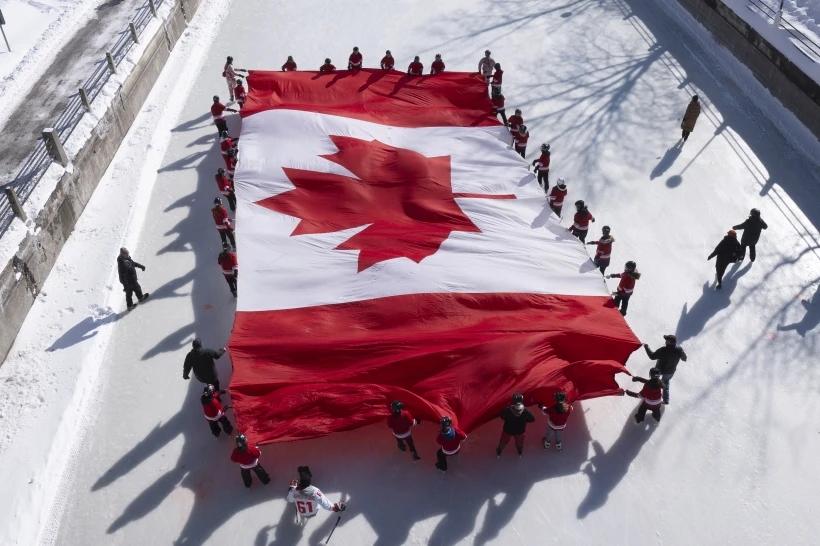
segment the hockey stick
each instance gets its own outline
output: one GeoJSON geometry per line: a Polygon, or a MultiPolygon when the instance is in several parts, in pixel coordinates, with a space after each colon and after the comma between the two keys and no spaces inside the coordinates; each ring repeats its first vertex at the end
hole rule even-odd
{"type": "Polygon", "coordinates": [[[322,543],[326,546],[329,542],[333,534],[341,519],[341,515],[339,515],[333,527],[326,540],[322,543]]]}

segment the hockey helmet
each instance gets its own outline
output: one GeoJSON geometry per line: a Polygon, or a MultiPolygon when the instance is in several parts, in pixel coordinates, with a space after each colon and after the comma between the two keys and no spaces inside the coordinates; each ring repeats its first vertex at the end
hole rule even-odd
{"type": "Polygon", "coordinates": [[[202,347],[202,342],[200,338],[197,337],[192,340],[192,346],[194,349],[198,349],[202,347]]]}
{"type": "Polygon", "coordinates": [[[440,423],[442,431],[445,431],[451,428],[452,424],[452,419],[448,416],[442,416],[440,420],[440,423]]]}
{"type": "Polygon", "coordinates": [[[649,370],[650,377],[655,378],[660,377],[661,373],[659,369],[654,367],[649,370]]]}
{"type": "Polygon", "coordinates": [[[438,53],[435,55],[435,59],[437,60],[441,60],[441,55],[442,54],[438,53]]]}
{"type": "Polygon", "coordinates": [[[750,211],[750,216],[759,217],[761,213],[760,213],[759,209],[753,208],[750,211]]]}
{"type": "Polygon", "coordinates": [[[420,57],[418,56],[414,56],[414,62],[418,62],[420,61],[420,57]]]}
{"type": "Polygon", "coordinates": [[[358,52],[359,50],[360,49],[356,46],[353,47],[353,52],[358,52]]]}
{"type": "Polygon", "coordinates": [[[228,131],[226,130],[224,130],[219,133],[220,138],[225,139],[229,138],[228,131]]]}
{"type": "Polygon", "coordinates": [[[522,393],[514,393],[512,397],[512,403],[515,404],[523,404],[524,400],[524,397],[522,393]]]}
{"type": "Polygon", "coordinates": [[[220,167],[217,171],[217,174],[221,175],[225,174],[225,169],[220,167]]]}
{"type": "Polygon", "coordinates": [[[486,57],[490,57],[491,53],[491,51],[486,49],[484,53],[486,57]]]}
{"type": "Polygon", "coordinates": [[[242,83],[241,79],[237,78],[235,82],[237,85],[241,85],[242,83]]]}
{"type": "Polygon", "coordinates": [[[331,60],[330,58],[326,58],[324,62],[326,64],[331,64],[331,60]]]}
{"type": "Polygon", "coordinates": [[[697,95],[693,95],[692,100],[696,102],[699,100],[699,96],[696,94],[697,95]]]}
{"type": "Polygon", "coordinates": [[[581,209],[583,209],[585,206],[585,202],[582,200],[577,200],[575,203],[576,208],[581,209]]]}
{"type": "Polygon", "coordinates": [[[560,403],[565,401],[566,399],[566,394],[563,390],[559,390],[555,392],[554,397],[556,401],[560,403]]]}
{"type": "Polygon", "coordinates": [[[501,68],[501,67],[500,63],[495,63],[494,66],[495,69],[500,70],[501,68]]]}
{"type": "Polygon", "coordinates": [[[727,232],[727,236],[734,238],[736,238],[737,235],[735,231],[734,230],[730,230],[727,232]]]}
{"type": "Polygon", "coordinates": [[[557,186],[563,189],[566,187],[566,182],[564,178],[559,178],[557,182],[557,186]]]}
{"type": "Polygon", "coordinates": [[[227,63],[232,63],[233,61],[233,57],[231,56],[227,56],[227,63]]]}
{"type": "Polygon", "coordinates": [[[293,57],[289,55],[287,58],[287,61],[293,61],[293,57]]]}
{"type": "Polygon", "coordinates": [[[606,225],[605,224],[602,228],[602,233],[605,235],[609,235],[609,234],[611,230],[610,226],[606,225]]]}
{"type": "Polygon", "coordinates": [[[628,271],[632,271],[636,270],[637,265],[636,262],[629,260],[631,261],[627,261],[625,265],[625,269],[628,271]]]}
{"type": "Polygon", "coordinates": [[[220,197],[216,197],[214,200],[214,204],[217,205],[221,205],[222,203],[222,201],[220,197]]]}
{"type": "Polygon", "coordinates": [[[392,402],[391,401],[390,408],[392,413],[398,415],[404,407],[404,404],[400,401],[396,400],[392,402]]]}
{"type": "Polygon", "coordinates": [[[549,152],[550,150],[550,145],[545,143],[543,144],[542,144],[540,149],[541,149],[542,152],[549,152]]]}
{"type": "Polygon", "coordinates": [[[213,102],[219,102],[219,96],[215,95],[211,98],[213,98],[213,102]]]}
{"type": "Polygon", "coordinates": [[[224,252],[228,252],[230,251],[230,247],[229,243],[225,242],[227,243],[223,243],[222,247],[223,251],[224,252]]]}
{"type": "Polygon", "coordinates": [[[236,438],[235,440],[236,444],[239,449],[243,450],[247,448],[247,438],[244,433],[240,433],[236,438]]]}
{"type": "Polygon", "coordinates": [[[515,109],[515,114],[521,116],[522,114],[522,113],[521,109],[515,109]]]}
{"type": "Polygon", "coordinates": [[[392,54],[390,50],[386,50],[386,53],[384,54],[392,56],[392,54]]]}

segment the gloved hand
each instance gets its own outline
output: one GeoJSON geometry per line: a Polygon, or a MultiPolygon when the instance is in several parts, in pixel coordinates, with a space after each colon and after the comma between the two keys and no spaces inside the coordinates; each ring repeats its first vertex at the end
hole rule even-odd
{"type": "Polygon", "coordinates": [[[346,510],[346,505],[345,503],[340,501],[340,502],[334,504],[333,507],[333,512],[342,512],[346,510]]]}

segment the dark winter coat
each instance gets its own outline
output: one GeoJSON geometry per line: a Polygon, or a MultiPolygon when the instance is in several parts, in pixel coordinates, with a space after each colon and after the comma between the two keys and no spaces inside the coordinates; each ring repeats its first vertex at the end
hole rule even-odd
{"type": "Polygon", "coordinates": [[[681,125],[681,129],[688,132],[692,132],[694,128],[701,111],[699,101],[690,101],[685,112],[681,125]]]}
{"type": "Polygon", "coordinates": [[[750,216],[745,221],[740,224],[733,226],[733,230],[744,230],[741,239],[741,244],[753,245],[758,242],[762,230],[767,229],[767,224],[758,216],[750,216]]]}
{"type": "Polygon", "coordinates": [[[736,237],[726,235],[707,258],[710,259],[716,256],[718,264],[726,264],[734,262],[740,257],[741,251],[741,247],[736,237]]]}
{"type": "Polygon", "coordinates": [[[184,364],[183,377],[187,380],[192,369],[196,378],[200,381],[204,383],[212,384],[218,381],[218,377],[214,360],[219,358],[225,353],[224,349],[215,350],[204,348],[192,349],[186,356],[184,364]]]}
{"type": "Polygon", "coordinates": [[[681,346],[676,346],[670,347],[666,345],[653,352],[648,346],[644,347],[650,359],[657,361],[656,367],[660,370],[661,374],[674,374],[677,366],[681,360],[686,361],[688,357],[681,346]]]}
{"type": "Polygon", "coordinates": [[[507,406],[502,412],[500,416],[504,423],[503,428],[503,432],[509,435],[516,436],[524,433],[527,424],[535,421],[535,419],[531,412],[525,408],[519,416],[515,414],[510,406],[507,406]]]}
{"type": "Polygon", "coordinates": [[[145,269],[143,265],[136,262],[129,256],[125,255],[119,255],[117,259],[119,280],[124,287],[127,288],[136,286],[138,283],[136,268],[145,269]]]}

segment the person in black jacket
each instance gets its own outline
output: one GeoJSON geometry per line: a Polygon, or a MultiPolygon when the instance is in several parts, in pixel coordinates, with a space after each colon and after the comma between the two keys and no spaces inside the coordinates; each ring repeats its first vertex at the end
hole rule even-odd
{"type": "Polygon", "coordinates": [[[746,248],[749,247],[750,260],[754,263],[756,256],[755,246],[761,236],[761,231],[768,228],[767,224],[763,220],[758,209],[753,208],[750,212],[749,217],[743,222],[737,225],[733,226],[733,230],[743,230],[740,243],[741,245],[741,251],[739,259],[741,261],[745,258],[746,248]]]}
{"type": "Polygon", "coordinates": [[[136,268],[139,268],[145,271],[145,266],[136,262],[131,258],[128,250],[124,247],[120,249],[120,253],[117,260],[119,280],[123,286],[128,310],[132,309],[137,306],[133,302],[132,296],[136,294],[138,302],[142,302],[149,297],[149,293],[143,293],[137,277],[136,268]]]}
{"type": "Polygon", "coordinates": [[[524,435],[527,424],[535,421],[535,419],[531,412],[524,407],[522,394],[518,393],[513,395],[512,404],[504,408],[500,415],[504,423],[500,439],[496,451],[497,457],[499,457],[509,441],[511,437],[515,438],[516,448],[519,456],[523,454],[524,435]]]}
{"type": "Polygon", "coordinates": [[[669,404],[669,384],[676,371],[676,368],[680,361],[687,361],[687,356],[682,347],[677,345],[677,339],[675,335],[670,334],[662,336],[666,342],[664,346],[655,351],[651,350],[648,344],[643,345],[649,358],[658,362],[655,367],[660,373],[660,378],[664,386],[663,399],[663,404],[669,404]]]}
{"type": "Polygon", "coordinates": [[[722,281],[725,271],[729,264],[739,260],[741,253],[741,247],[734,230],[730,230],[718,244],[709,256],[707,257],[707,261],[716,256],[716,289],[722,289],[722,281]]]}
{"type": "Polygon", "coordinates": [[[186,356],[184,363],[183,378],[187,380],[192,369],[195,376],[201,383],[213,385],[217,392],[221,390],[214,360],[219,358],[226,353],[226,349],[222,348],[218,350],[203,348],[200,338],[195,338],[192,342],[192,348],[186,356]]]}

